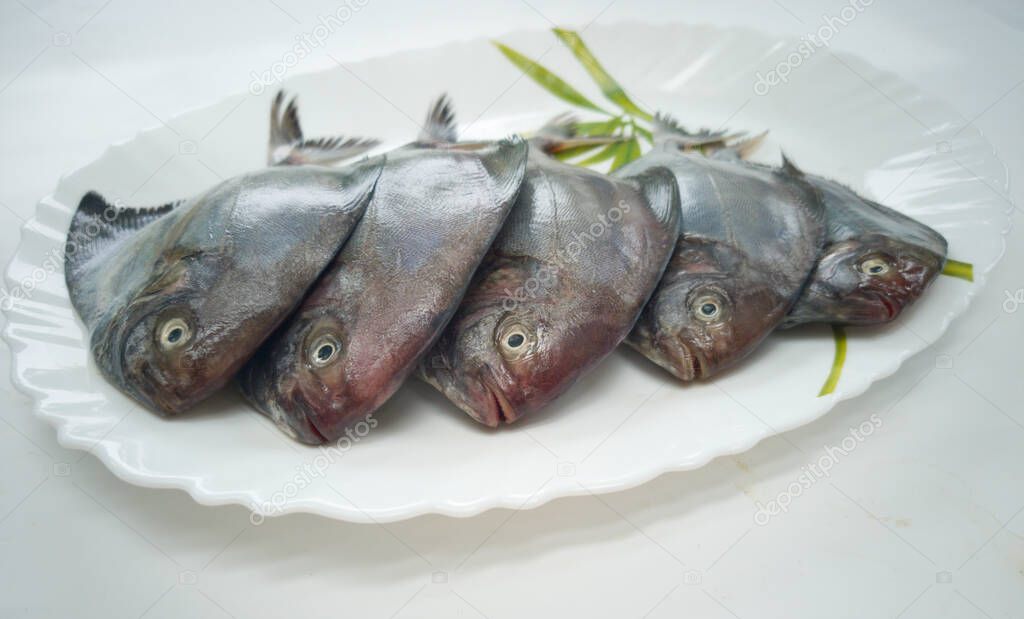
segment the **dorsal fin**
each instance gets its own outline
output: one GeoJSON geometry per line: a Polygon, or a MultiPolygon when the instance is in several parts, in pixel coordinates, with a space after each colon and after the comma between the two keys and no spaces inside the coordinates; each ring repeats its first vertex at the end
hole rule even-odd
{"type": "Polygon", "coordinates": [[[373,148],[379,144],[378,140],[361,138],[347,138],[342,136],[321,138],[305,139],[300,125],[297,108],[297,97],[292,97],[282,111],[286,98],[285,91],[279,90],[271,106],[270,133],[268,152],[268,165],[326,164],[353,157],[373,148]]]}
{"type": "Polygon", "coordinates": [[[423,142],[431,142],[454,143],[458,141],[456,122],[452,104],[447,94],[442,94],[429,108],[424,126],[419,136],[419,140],[423,142]]]}
{"type": "Polygon", "coordinates": [[[680,132],[680,128],[678,123],[674,118],[667,114],[659,111],[655,113],[653,120],[651,121],[652,127],[652,135],[656,140],[661,141],[677,136],[680,132]]]}
{"type": "Polygon", "coordinates": [[[178,201],[151,208],[123,207],[107,202],[101,195],[94,191],[90,191],[82,199],[71,221],[65,246],[65,271],[68,276],[90,259],[121,239],[130,235],[173,210],[184,201],[178,201]]]}
{"type": "Polygon", "coordinates": [[[782,153],[782,163],[781,170],[787,174],[799,178],[804,178],[804,172],[797,167],[787,156],[784,151],[782,153]]]}

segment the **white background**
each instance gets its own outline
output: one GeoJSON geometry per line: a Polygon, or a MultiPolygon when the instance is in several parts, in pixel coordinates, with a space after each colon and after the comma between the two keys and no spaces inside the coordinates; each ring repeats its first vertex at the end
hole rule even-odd
{"type": "MultiPolygon", "coordinates": [[[[525,513],[499,510],[462,520],[431,516],[385,526],[345,524],[311,516],[284,516],[254,527],[242,507],[200,507],[183,493],[135,488],[116,479],[89,454],[64,450],[6,378],[9,356],[4,353],[0,430],[0,617],[244,617],[261,616],[458,617],[588,616],[613,617],[868,617],[973,618],[1024,617],[1024,354],[1021,350],[1024,312],[1005,300],[1024,287],[1020,231],[1012,231],[1006,256],[980,297],[938,344],[909,361],[899,372],[811,425],[766,441],[744,455],[717,460],[700,471],[670,474],[634,490],[606,496],[563,499],[525,513]],[[873,413],[884,421],[881,428],[764,527],[754,524],[757,505],[771,500],[873,413]]],[[[0,256],[6,262],[18,242],[18,229],[63,173],[91,161],[107,146],[183,111],[247,89],[252,72],[269,68],[320,15],[334,14],[342,3],[253,0],[249,2],[2,1],[0,9],[0,256]]],[[[877,0],[831,42],[834,49],[857,53],[945,101],[986,134],[1011,172],[1010,204],[1020,203],[1019,174],[1024,168],[1024,9],[1014,0],[966,3],[877,0]]],[[[460,3],[349,0],[353,17],[294,72],[334,66],[327,53],[345,61],[520,29],[632,20],[707,22],[799,35],[817,30],[824,14],[836,15],[845,1],[709,2],[493,0],[460,3]]]]}

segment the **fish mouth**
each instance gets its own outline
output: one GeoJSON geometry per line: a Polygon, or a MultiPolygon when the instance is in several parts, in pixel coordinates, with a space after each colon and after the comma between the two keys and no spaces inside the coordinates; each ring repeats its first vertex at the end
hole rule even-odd
{"type": "Polygon", "coordinates": [[[238,381],[242,395],[252,404],[254,408],[275,424],[279,430],[294,440],[310,445],[322,445],[330,441],[316,424],[301,391],[297,389],[283,390],[278,394],[273,394],[269,397],[259,397],[258,392],[253,389],[254,377],[248,374],[243,374],[238,381]]]}
{"type": "MultiPolygon", "coordinates": [[[[183,408],[174,403],[158,402],[156,398],[140,387],[130,378],[133,373],[133,368],[129,367],[128,350],[130,336],[142,321],[144,317],[138,313],[122,318],[129,308],[125,308],[112,318],[109,324],[117,325],[111,333],[105,346],[99,346],[92,342],[92,353],[95,361],[103,373],[107,374],[133,398],[145,406],[163,416],[176,414],[183,408]]],[[[134,370],[145,378],[143,385],[156,384],[157,378],[148,363],[144,363],[142,368],[134,370]]]]}
{"type": "Polygon", "coordinates": [[[331,440],[322,432],[313,419],[308,413],[303,412],[301,419],[304,434],[300,434],[300,439],[309,444],[326,444],[331,440]]]}
{"type": "Polygon", "coordinates": [[[703,378],[705,371],[705,363],[691,348],[684,340],[682,336],[678,334],[674,336],[669,336],[660,347],[662,360],[659,364],[683,382],[690,382],[703,378]]]}
{"type": "Polygon", "coordinates": [[[675,362],[680,371],[678,375],[683,381],[691,381],[703,378],[705,371],[705,365],[702,359],[696,354],[692,350],[681,338],[677,338],[678,348],[680,356],[675,362]]]}
{"type": "Polygon", "coordinates": [[[505,396],[499,386],[492,370],[488,367],[482,371],[479,379],[489,397],[487,410],[480,419],[484,424],[493,427],[497,427],[503,423],[508,424],[517,420],[519,416],[515,409],[505,396]]]}
{"type": "Polygon", "coordinates": [[[901,310],[901,306],[899,304],[892,301],[885,295],[878,295],[877,300],[884,309],[886,314],[884,320],[889,321],[894,320],[901,310]]]}
{"type": "Polygon", "coordinates": [[[856,304],[853,308],[848,324],[862,324],[867,325],[888,323],[897,318],[903,310],[904,304],[890,295],[880,292],[872,291],[865,295],[866,299],[859,311],[856,304]]]}
{"type": "MultiPolygon", "coordinates": [[[[281,420],[274,419],[280,425],[288,425],[292,431],[298,433],[298,439],[305,443],[313,445],[321,445],[333,441],[330,437],[335,434],[322,428],[318,423],[316,414],[312,412],[316,409],[307,399],[301,388],[296,387],[292,392],[291,396],[292,406],[290,416],[287,411],[282,411],[281,420]]],[[[276,399],[273,406],[278,406],[276,399]]]]}

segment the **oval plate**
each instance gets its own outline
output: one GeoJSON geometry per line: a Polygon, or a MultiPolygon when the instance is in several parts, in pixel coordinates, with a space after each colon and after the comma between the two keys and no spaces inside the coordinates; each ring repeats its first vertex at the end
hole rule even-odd
{"type": "MultiPolygon", "coordinates": [[[[950,257],[975,263],[974,283],[942,276],[922,300],[890,328],[851,330],[845,370],[833,395],[816,397],[834,358],[829,328],[811,327],[776,335],[740,368],[706,384],[682,386],[634,353],[621,349],[542,415],[498,432],[479,427],[427,386],[411,380],[375,417],[332,448],[307,448],[291,441],[229,391],[184,417],[167,421],[139,408],[103,380],[90,360],[84,330],[71,309],[62,275],[62,243],[75,204],[89,188],[130,205],[163,203],[202,190],[222,178],[263,165],[271,85],[186,114],[110,149],[93,163],[67,176],[40,204],[7,271],[6,338],[13,350],[13,382],[33,399],[36,413],[57,428],[61,445],[91,451],[122,479],[145,486],[182,488],[203,504],[241,503],[262,515],[307,511],[351,521],[392,521],[427,513],[467,516],[495,507],[530,508],[561,496],[615,491],[635,486],[668,471],[697,468],[715,457],[748,449],[767,436],[808,423],[897,369],[906,358],[933,343],[966,307],[1002,254],[1009,216],[996,192],[1006,192],[1006,170],[983,137],[948,108],[860,60],[821,49],[795,62],[800,43],[745,31],[681,25],[591,27],[582,36],[641,105],[674,113],[688,124],[773,131],[763,153],[776,160],[779,143],[807,170],[833,177],[938,229],[950,241],[950,257]],[[771,86],[760,81],[786,63],[786,80],[771,86]]],[[[487,41],[478,40],[371,60],[289,79],[286,86],[301,95],[304,126],[310,135],[378,135],[392,147],[413,138],[430,99],[445,90],[452,96],[467,139],[530,129],[565,108],[512,67],[487,41]]],[[[524,32],[501,38],[579,87],[590,85],[586,74],[549,32],[524,32]]],[[[595,88],[582,88],[593,100],[601,100],[595,88]]]]}

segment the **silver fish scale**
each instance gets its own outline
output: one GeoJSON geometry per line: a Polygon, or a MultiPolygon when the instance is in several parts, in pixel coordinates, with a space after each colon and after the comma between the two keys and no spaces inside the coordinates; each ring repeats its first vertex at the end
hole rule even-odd
{"type": "Polygon", "coordinates": [[[927,250],[944,255],[946,251],[946,241],[939,233],[927,226],[899,212],[862,197],[851,189],[837,182],[815,176],[808,176],[809,181],[820,190],[828,210],[829,242],[853,239],[869,234],[878,234],[897,239],[905,243],[914,244],[927,250]]]}
{"type": "Polygon", "coordinates": [[[771,273],[794,292],[800,288],[811,270],[821,248],[824,219],[823,205],[807,183],[764,167],[711,159],[698,155],[655,151],[620,170],[623,176],[656,166],[666,167],[676,175],[680,191],[683,232],[725,243],[745,253],[751,264],[760,265],[765,272],[771,273]]]}
{"type": "Polygon", "coordinates": [[[564,268],[582,285],[615,286],[627,296],[634,296],[643,278],[636,277],[636,273],[645,269],[650,262],[647,258],[650,254],[646,236],[647,226],[656,224],[643,195],[632,186],[609,177],[558,162],[543,154],[531,155],[518,203],[494,245],[494,250],[506,256],[526,256],[546,264],[564,268]]]}

